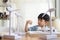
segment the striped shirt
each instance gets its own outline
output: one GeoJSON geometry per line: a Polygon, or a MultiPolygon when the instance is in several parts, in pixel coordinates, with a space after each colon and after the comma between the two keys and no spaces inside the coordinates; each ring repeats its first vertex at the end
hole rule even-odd
{"type": "MultiPolygon", "coordinates": [[[[47,26],[46,26],[42,28],[37,25],[33,26],[27,29],[30,31],[42,31],[42,32],[46,31],[50,31],[50,28],[47,26]]],[[[56,29],[52,27],[53,32],[57,31],[56,30],[56,29]]]]}

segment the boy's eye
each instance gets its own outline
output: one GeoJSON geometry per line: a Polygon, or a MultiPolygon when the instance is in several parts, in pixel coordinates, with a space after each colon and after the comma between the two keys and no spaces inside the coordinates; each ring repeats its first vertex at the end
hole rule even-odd
{"type": "Polygon", "coordinates": [[[44,19],[37,19],[42,22],[44,19]]]}
{"type": "Polygon", "coordinates": [[[42,19],[38,20],[41,21],[42,21],[42,19]]]}

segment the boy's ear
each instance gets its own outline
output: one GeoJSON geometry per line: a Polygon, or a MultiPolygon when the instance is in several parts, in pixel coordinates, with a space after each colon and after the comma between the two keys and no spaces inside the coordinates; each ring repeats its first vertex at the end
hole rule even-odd
{"type": "Polygon", "coordinates": [[[47,20],[45,24],[48,26],[50,26],[50,22],[48,21],[47,20]]]}
{"type": "Polygon", "coordinates": [[[45,24],[48,25],[50,23],[47,21],[45,21],[45,24]]]}

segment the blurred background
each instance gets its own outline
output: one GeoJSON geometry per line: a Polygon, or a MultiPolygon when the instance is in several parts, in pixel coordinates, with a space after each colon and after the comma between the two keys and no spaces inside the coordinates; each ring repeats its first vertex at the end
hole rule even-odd
{"type": "MultiPolygon", "coordinates": [[[[24,32],[25,24],[26,23],[26,20],[29,20],[29,19],[33,21],[33,24],[28,26],[32,26],[37,24],[37,18],[40,13],[46,13],[47,10],[50,8],[55,8],[56,10],[54,12],[51,13],[52,14],[51,17],[52,17],[52,25],[53,25],[53,27],[55,27],[58,30],[58,32],[60,32],[60,5],[59,4],[60,4],[60,0],[6,0],[4,1],[4,0],[0,0],[0,32],[8,32],[9,31],[9,26],[11,26],[11,29],[14,33],[15,31],[24,32]],[[11,10],[11,12],[9,10],[7,10],[8,7],[11,7],[12,9],[10,9],[11,10]],[[9,18],[10,14],[11,13],[11,18],[9,18]],[[3,13],[1,14],[1,13],[3,13]],[[3,15],[1,16],[1,15],[3,15]],[[9,23],[9,22],[11,22],[9,23]]],[[[48,12],[47,14],[51,15],[48,12]]]]}

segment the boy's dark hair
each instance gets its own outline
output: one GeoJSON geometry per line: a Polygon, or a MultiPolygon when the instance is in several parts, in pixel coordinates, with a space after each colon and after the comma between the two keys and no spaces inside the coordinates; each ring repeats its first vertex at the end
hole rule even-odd
{"type": "Polygon", "coordinates": [[[3,3],[5,3],[9,0],[3,0],[3,3]]]}
{"type": "Polygon", "coordinates": [[[45,13],[41,13],[40,15],[39,13],[38,19],[44,19],[45,21],[49,21],[50,19],[49,15],[45,13]]]}

